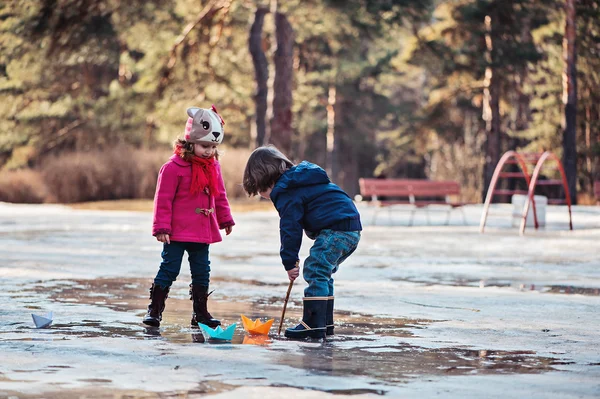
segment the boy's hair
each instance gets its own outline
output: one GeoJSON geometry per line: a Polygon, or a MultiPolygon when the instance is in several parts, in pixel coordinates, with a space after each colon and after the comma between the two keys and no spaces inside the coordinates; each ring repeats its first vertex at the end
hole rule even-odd
{"type": "MultiPolygon", "coordinates": [[[[173,145],[175,151],[177,148],[181,148],[180,155],[183,160],[190,162],[191,158],[195,156],[194,149],[194,143],[181,139],[177,139],[173,145]]],[[[221,153],[218,149],[215,153],[215,158],[218,160],[221,153]]],[[[206,142],[209,144],[213,144],[215,143],[206,142]]]]}
{"type": "Polygon", "coordinates": [[[274,146],[270,145],[257,148],[253,151],[248,160],[245,169],[243,179],[243,188],[251,197],[272,187],[283,173],[294,165],[289,159],[274,146]]]}

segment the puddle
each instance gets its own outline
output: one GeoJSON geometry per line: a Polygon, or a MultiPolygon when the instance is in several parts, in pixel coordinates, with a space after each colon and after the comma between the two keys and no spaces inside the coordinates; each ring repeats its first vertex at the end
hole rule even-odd
{"type": "Polygon", "coordinates": [[[488,279],[487,280],[477,279],[462,278],[454,276],[442,276],[432,275],[430,279],[408,278],[391,278],[392,281],[401,281],[413,283],[425,286],[430,286],[437,285],[459,287],[475,287],[484,288],[488,287],[509,288],[519,291],[536,291],[542,293],[574,295],[575,294],[589,296],[600,296],[600,288],[588,287],[582,287],[563,285],[548,285],[518,282],[518,279],[504,279],[500,280],[488,279]]]}
{"type": "Polygon", "coordinates": [[[553,366],[565,363],[555,359],[537,356],[532,352],[481,350],[474,350],[455,348],[431,349],[411,345],[357,346],[347,349],[338,348],[335,340],[317,347],[305,346],[300,347],[301,356],[287,354],[278,358],[278,362],[294,367],[312,371],[317,374],[336,376],[346,376],[351,375],[372,377],[390,383],[404,383],[418,375],[465,375],[488,374],[529,374],[547,372],[553,370],[553,366]]]}
{"type": "MultiPolygon", "coordinates": [[[[335,335],[322,342],[302,342],[291,345],[274,345],[279,342],[291,342],[277,335],[278,317],[272,328],[270,337],[246,335],[241,326],[240,314],[264,320],[280,313],[281,298],[262,296],[247,300],[223,297],[209,302],[210,313],[222,320],[223,326],[239,323],[233,338],[230,342],[206,340],[200,331],[189,326],[192,304],[183,290],[177,289],[174,296],[168,298],[161,329],[145,327],[140,322],[148,303],[147,279],[97,279],[88,280],[44,282],[19,292],[18,297],[23,298],[44,294],[53,302],[89,306],[89,314],[86,318],[71,322],[57,322],[42,332],[44,339],[69,339],[98,337],[164,341],[179,345],[219,345],[223,349],[243,349],[246,344],[272,352],[272,363],[305,370],[314,375],[333,376],[365,376],[391,384],[405,383],[418,376],[427,375],[434,376],[491,374],[530,374],[552,371],[557,364],[566,364],[557,359],[537,356],[535,352],[515,352],[458,348],[431,349],[398,342],[403,338],[414,338],[413,331],[431,324],[431,320],[383,318],[337,310],[335,335]],[[113,313],[93,316],[102,309],[112,309],[113,313]],[[132,317],[123,317],[121,312],[134,313],[136,321],[132,322],[132,317]]],[[[301,301],[290,301],[283,328],[294,325],[301,317],[301,301]]],[[[15,337],[8,340],[13,342],[39,340],[41,334],[31,335],[32,327],[18,324],[12,326],[12,331],[23,333],[23,338],[15,337]]],[[[383,390],[359,388],[359,390],[324,390],[332,393],[348,395],[362,393],[385,394],[383,390]]],[[[107,381],[88,379],[79,380],[93,386],[107,381]]],[[[59,366],[47,367],[46,372],[55,372],[59,366]]],[[[68,319],[69,315],[63,315],[62,320],[68,319]]],[[[167,350],[161,354],[172,354],[167,350]]],[[[243,281],[247,285],[253,282],[243,281]]]]}
{"type": "MultiPolygon", "coordinates": [[[[147,291],[148,279],[97,279],[86,280],[45,282],[43,286],[37,285],[32,289],[35,293],[48,295],[51,301],[107,308],[120,312],[136,312],[141,320],[149,302],[147,291]]],[[[72,323],[63,324],[55,322],[52,326],[52,331],[59,330],[64,334],[84,337],[101,336],[127,337],[145,339],[149,336],[164,338],[170,341],[181,343],[190,341],[190,335],[198,330],[191,328],[190,322],[192,307],[192,303],[186,295],[182,299],[180,289],[175,297],[172,292],[167,301],[160,330],[145,327],[140,323],[126,323],[116,320],[109,322],[91,317],[72,323]]],[[[265,296],[242,301],[238,298],[222,297],[218,300],[209,300],[209,308],[212,314],[221,320],[224,326],[234,323],[239,324],[231,344],[243,344],[245,334],[241,327],[240,313],[252,319],[275,318],[278,323],[281,311],[281,298],[265,296]]],[[[398,337],[410,337],[414,334],[409,330],[430,324],[430,320],[382,318],[336,310],[336,334],[358,336],[375,334],[398,337]]],[[[302,317],[302,300],[289,300],[283,329],[295,325],[302,317]]],[[[271,332],[277,331],[278,324],[274,323],[271,332]]],[[[22,290],[20,295],[28,297],[27,290],[22,290]]],[[[29,325],[16,328],[29,329],[29,325]]],[[[242,281],[251,285],[253,281],[242,281]]],[[[238,283],[242,280],[233,280],[238,283]]]]}

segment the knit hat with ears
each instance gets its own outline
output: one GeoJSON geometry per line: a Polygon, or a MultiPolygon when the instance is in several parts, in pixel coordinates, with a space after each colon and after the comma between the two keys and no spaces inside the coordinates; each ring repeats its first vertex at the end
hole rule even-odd
{"type": "Polygon", "coordinates": [[[223,141],[224,131],[224,121],[218,113],[214,105],[212,105],[211,110],[193,107],[187,109],[188,118],[185,129],[185,140],[192,143],[208,142],[211,143],[219,144],[223,141]]]}

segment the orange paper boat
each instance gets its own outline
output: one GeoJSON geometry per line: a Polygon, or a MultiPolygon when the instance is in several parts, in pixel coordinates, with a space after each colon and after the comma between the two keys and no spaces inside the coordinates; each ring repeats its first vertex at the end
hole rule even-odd
{"type": "Polygon", "coordinates": [[[241,315],[242,320],[244,329],[250,334],[267,335],[273,323],[274,319],[271,319],[263,323],[258,319],[253,321],[245,316],[241,315]]]}

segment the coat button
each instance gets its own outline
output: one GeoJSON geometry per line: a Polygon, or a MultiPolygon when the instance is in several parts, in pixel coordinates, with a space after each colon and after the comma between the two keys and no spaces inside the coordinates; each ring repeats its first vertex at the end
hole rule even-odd
{"type": "Polygon", "coordinates": [[[196,214],[200,214],[202,211],[202,209],[200,208],[196,208],[195,211],[196,214]]]}

